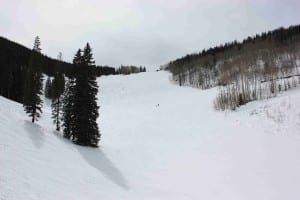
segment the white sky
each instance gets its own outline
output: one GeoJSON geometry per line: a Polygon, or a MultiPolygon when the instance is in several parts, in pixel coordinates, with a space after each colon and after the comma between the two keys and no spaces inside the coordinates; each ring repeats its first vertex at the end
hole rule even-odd
{"type": "Polygon", "coordinates": [[[66,61],[71,61],[78,48],[83,48],[88,41],[91,45],[97,65],[109,65],[117,67],[122,64],[142,65],[152,69],[156,69],[169,61],[189,53],[197,52],[203,49],[236,39],[240,40],[250,35],[282,26],[294,25],[300,23],[300,0],[139,0],[16,0],[0,0],[0,35],[29,47],[32,48],[34,37],[39,34],[41,41],[42,53],[55,58],[60,50],[66,61]]]}

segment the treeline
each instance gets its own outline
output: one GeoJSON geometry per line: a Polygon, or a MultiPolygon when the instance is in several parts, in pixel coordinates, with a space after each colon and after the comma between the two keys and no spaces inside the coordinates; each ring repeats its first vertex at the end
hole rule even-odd
{"type": "Polygon", "coordinates": [[[116,68],[108,66],[97,66],[96,69],[96,74],[97,76],[106,75],[116,75],[120,74],[127,75],[135,73],[146,72],[146,67],[141,67],[143,66],[138,67],[133,65],[127,66],[121,65],[120,67],[116,69],[116,68]]]}
{"type": "Polygon", "coordinates": [[[212,87],[219,86],[220,92],[215,102],[215,109],[233,109],[250,101],[263,98],[267,98],[275,95],[279,92],[298,85],[296,78],[298,74],[298,65],[297,61],[300,57],[300,25],[285,28],[281,28],[271,31],[258,34],[253,37],[249,37],[240,42],[235,41],[199,52],[195,54],[190,54],[169,63],[164,67],[172,73],[172,80],[178,84],[207,89],[212,87]]]}
{"type": "Polygon", "coordinates": [[[121,74],[128,75],[134,73],[146,72],[146,67],[142,67],[142,66],[139,67],[131,65],[132,66],[126,66],[122,65],[116,70],[116,74],[121,74]]]}
{"type": "Polygon", "coordinates": [[[95,71],[97,77],[99,77],[103,75],[115,75],[116,73],[116,69],[114,67],[106,66],[96,66],[95,71]]]}
{"type": "MultiPolygon", "coordinates": [[[[58,70],[68,77],[70,78],[74,64],[65,62],[61,59],[54,59],[42,54],[41,52],[35,51],[15,42],[14,42],[0,36],[0,95],[23,104],[24,88],[26,72],[32,53],[40,60],[41,64],[41,72],[53,78],[58,70]]],[[[135,67],[122,67],[116,70],[114,67],[106,66],[96,66],[93,72],[98,77],[102,75],[109,75],[135,73],[141,69],[139,67],[137,71],[135,67]]]]}
{"type": "Polygon", "coordinates": [[[68,71],[72,68],[72,64],[54,59],[48,57],[40,53],[14,42],[8,40],[0,36],[0,95],[21,103],[23,102],[23,97],[24,87],[26,72],[32,54],[39,58],[41,63],[42,63],[41,68],[42,72],[50,76],[54,76],[54,74],[58,67],[63,71],[61,72],[68,74],[68,71]]]}

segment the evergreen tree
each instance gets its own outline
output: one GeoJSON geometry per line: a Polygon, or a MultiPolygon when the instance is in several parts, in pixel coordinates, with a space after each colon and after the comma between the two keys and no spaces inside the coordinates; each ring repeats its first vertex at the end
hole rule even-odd
{"type": "Polygon", "coordinates": [[[40,53],[41,51],[40,45],[41,45],[40,39],[39,36],[36,36],[35,38],[33,50],[40,53]]]}
{"type": "Polygon", "coordinates": [[[51,90],[52,92],[52,105],[51,103],[52,111],[52,117],[56,126],[56,130],[58,131],[60,130],[60,126],[62,107],[62,97],[61,97],[64,90],[65,81],[64,76],[61,72],[57,72],[54,78],[51,90]]]}
{"type": "Polygon", "coordinates": [[[42,109],[42,103],[43,103],[40,97],[41,94],[42,96],[42,86],[43,76],[41,71],[40,50],[41,52],[40,45],[40,40],[38,36],[35,39],[33,51],[32,51],[26,75],[25,83],[24,88],[24,97],[23,104],[25,112],[32,118],[32,123],[34,123],[40,116],[42,112],[41,107],[42,109]]]}
{"type": "MultiPolygon", "coordinates": [[[[65,83],[64,75],[62,74],[60,69],[59,68],[57,72],[55,75],[52,84],[51,89],[52,105],[51,103],[52,111],[52,116],[53,120],[56,125],[56,130],[59,131],[60,129],[61,121],[62,103],[62,95],[64,91],[65,83]]],[[[59,53],[58,58],[61,62],[62,56],[62,55],[63,54],[59,53]]]]}
{"type": "Polygon", "coordinates": [[[74,78],[69,78],[66,82],[65,90],[63,94],[63,100],[62,98],[63,108],[63,112],[62,119],[63,123],[62,126],[64,127],[63,132],[64,137],[70,139],[72,139],[72,120],[73,120],[72,116],[74,116],[72,111],[73,103],[73,94],[75,82],[74,78]]]}
{"type": "Polygon", "coordinates": [[[99,115],[98,110],[99,108],[96,101],[97,100],[96,96],[98,92],[98,86],[96,80],[95,69],[92,51],[88,42],[85,48],[81,57],[75,56],[75,60],[74,64],[76,64],[75,82],[74,101],[73,110],[74,108],[74,118],[72,132],[73,139],[74,143],[81,145],[88,146],[97,147],[100,139],[100,135],[96,121],[99,115]]]}
{"type": "MultiPolygon", "coordinates": [[[[82,64],[83,62],[82,50],[80,49],[78,49],[73,59],[73,64],[78,67],[78,66],[82,64]]],[[[75,71],[76,70],[73,70],[73,74],[75,71]]]]}
{"type": "Polygon", "coordinates": [[[81,49],[79,49],[76,54],[73,60],[74,67],[70,74],[68,81],[67,79],[65,90],[63,96],[63,118],[62,116],[63,124],[63,128],[64,126],[63,133],[64,137],[65,137],[72,140],[74,139],[73,134],[74,126],[74,118],[75,114],[76,114],[74,110],[75,92],[75,79],[74,75],[77,67],[82,61],[81,49]]]}
{"type": "Polygon", "coordinates": [[[59,52],[58,57],[57,55],[57,59],[61,62],[63,61],[63,57],[62,52],[59,52]]]}
{"type": "Polygon", "coordinates": [[[87,66],[92,66],[94,67],[95,62],[93,58],[92,50],[89,44],[90,43],[87,43],[83,51],[82,60],[83,64],[87,66]]]}
{"type": "Polygon", "coordinates": [[[46,80],[44,92],[46,98],[50,99],[51,97],[51,92],[52,94],[51,90],[52,82],[49,76],[48,76],[47,80],[46,80]]]}

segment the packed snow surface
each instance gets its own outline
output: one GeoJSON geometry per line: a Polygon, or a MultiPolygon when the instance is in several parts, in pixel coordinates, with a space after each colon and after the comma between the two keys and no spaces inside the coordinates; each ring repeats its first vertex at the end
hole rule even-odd
{"type": "Polygon", "coordinates": [[[168,72],[149,72],[126,76],[106,76],[98,79],[100,90],[99,96],[100,114],[98,121],[102,136],[99,148],[91,148],[74,145],[56,132],[51,120],[49,102],[45,101],[43,117],[34,125],[23,111],[22,105],[0,97],[0,200],[7,200],[52,200],[57,199],[90,200],[142,200],[146,199],[213,200],[217,199],[224,200],[300,200],[300,90],[296,89],[280,94],[277,98],[249,103],[235,111],[218,112],[213,109],[213,100],[217,93],[217,89],[202,90],[170,84],[168,72]]]}

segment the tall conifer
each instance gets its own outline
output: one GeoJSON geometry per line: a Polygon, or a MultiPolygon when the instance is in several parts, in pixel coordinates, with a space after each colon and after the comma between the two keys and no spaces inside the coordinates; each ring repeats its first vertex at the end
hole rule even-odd
{"type": "Polygon", "coordinates": [[[50,99],[51,97],[51,90],[52,82],[49,76],[48,75],[45,85],[44,94],[46,98],[50,99]]]}
{"type": "Polygon", "coordinates": [[[83,51],[81,58],[78,63],[76,69],[75,77],[76,77],[74,105],[73,107],[75,115],[74,118],[74,127],[72,131],[72,134],[74,137],[73,141],[80,145],[88,146],[97,147],[100,139],[100,135],[97,122],[99,108],[97,104],[97,100],[96,96],[98,92],[98,86],[96,81],[95,68],[93,57],[92,50],[88,42],[83,51]]]}
{"type": "MultiPolygon", "coordinates": [[[[53,121],[56,125],[56,130],[58,131],[60,130],[61,122],[62,116],[61,118],[62,108],[62,95],[64,91],[65,87],[65,80],[64,76],[61,71],[58,65],[58,69],[54,77],[51,88],[51,92],[52,102],[51,106],[52,108],[52,115],[53,121]]],[[[63,54],[59,53],[58,58],[61,62],[62,56],[62,55],[63,54]]]]}
{"type": "Polygon", "coordinates": [[[63,123],[63,128],[64,126],[63,133],[64,137],[65,137],[72,140],[74,139],[73,133],[74,127],[75,108],[74,110],[75,94],[75,78],[76,70],[78,66],[82,61],[81,49],[79,49],[76,53],[74,58],[73,61],[74,66],[69,75],[69,77],[67,81],[66,80],[66,85],[65,90],[63,94],[63,115],[62,119],[63,123]]]}
{"type": "Polygon", "coordinates": [[[41,50],[40,45],[40,40],[38,36],[35,38],[33,52],[32,50],[31,55],[26,74],[26,76],[24,88],[24,93],[23,106],[25,111],[31,118],[32,123],[34,123],[40,116],[42,112],[42,105],[43,101],[41,100],[40,96],[42,93],[42,86],[43,76],[41,70],[41,65],[40,54],[41,50]]]}

